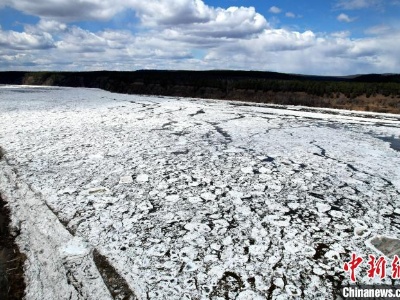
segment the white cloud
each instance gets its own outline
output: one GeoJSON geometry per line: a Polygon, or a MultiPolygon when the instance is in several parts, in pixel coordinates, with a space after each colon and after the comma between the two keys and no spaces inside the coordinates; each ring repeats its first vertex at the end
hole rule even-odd
{"type": "Polygon", "coordinates": [[[61,32],[66,30],[67,29],[67,25],[63,23],[53,20],[51,20],[41,19],[38,24],[37,26],[38,28],[39,29],[46,32],[61,32]]]}
{"type": "Polygon", "coordinates": [[[35,34],[31,34],[26,32],[6,31],[0,30],[0,46],[1,46],[7,49],[20,50],[25,50],[48,49],[54,47],[54,42],[51,35],[48,33],[35,34]]]}
{"type": "Polygon", "coordinates": [[[237,35],[242,36],[259,32],[268,26],[268,23],[262,14],[257,13],[254,7],[230,7],[226,9],[210,7],[200,0],[159,0],[157,1],[153,0],[145,2],[137,0],[130,0],[131,7],[136,11],[136,15],[141,21],[143,25],[153,27],[160,26],[172,28],[178,27],[189,30],[194,34],[198,33],[203,35],[222,36],[228,37],[237,35]]]}
{"type": "Polygon", "coordinates": [[[339,8],[348,10],[361,9],[371,7],[378,6],[382,4],[382,0],[339,0],[336,6],[339,8]]]}
{"type": "Polygon", "coordinates": [[[377,38],[352,40],[348,37],[348,33],[343,33],[336,36],[317,36],[311,32],[297,33],[278,30],[268,31],[254,39],[242,41],[237,44],[231,44],[212,49],[206,57],[209,64],[221,67],[229,65],[235,68],[250,69],[262,69],[283,72],[332,75],[342,75],[360,73],[368,73],[397,72],[400,65],[400,58],[397,54],[400,49],[400,45],[396,42],[400,36],[400,30],[391,36],[384,36],[377,38]]]}
{"type": "Polygon", "coordinates": [[[263,16],[255,11],[254,7],[231,7],[227,9],[211,7],[205,4],[203,0],[149,0],[145,1],[141,0],[43,0],[39,1],[25,0],[5,0],[6,4],[25,13],[37,16],[43,19],[61,22],[66,22],[88,20],[106,20],[110,19],[118,13],[128,9],[132,10],[142,25],[151,27],[160,26],[169,26],[167,27],[199,24],[210,29],[214,26],[222,28],[232,27],[231,31],[240,28],[242,24],[252,32],[262,27],[267,26],[267,22],[263,16]]]}
{"type": "Polygon", "coordinates": [[[86,20],[96,19],[99,20],[104,20],[109,19],[117,13],[126,8],[125,5],[119,5],[120,0],[113,1],[111,0],[43,0],[39,1],[23,0],[5,0],[6,5],[10,6],[25,13],[45,18],[50,18],[56,20],[63,21],[86,20]]]}
{"type": "Polygon", "coordinates": [[[123,10],[129,9],[133,10],[136,16],[140,21],[142,26],[149,28],[173,28],[180,27],[195,35],[225,37],[243,37],[260,32],[269,26],[264,16],[256,12],[255,7],[230,7],[226,9],[208,6],[201,0],[149,0],[145,1],[139,0],[44,0],[40,1],[22,0],[7,0],[7,4],[23,12],[41,17],[41,29],[48,31],[60,31],[65,30],[65,22],[94,19],[101,20],[109,19],[123,10]]]}
{"type": "Polygon", "coordinates": [[[268,28],[268,24],[264,17],[256,13],[254,8],[245,8],[231,7],[225,10],[217,10],[217,14],[214,18],[207,22],[201,23],[194,23],[179,27],[179,30],[187,34],[197,37],[222,37],[235,38],[244,37],[262,32],[266,28],[268,28]]]}
{"type": "Polygon", "coordinates": [[[286,12],[285,15],[286,17],[291,18],[296,18],[296,15],[294,13],[290,12],[286,12]]]}
{"type": "MultiPolygon", "coordinates": [[[[351,39],[349,32],[339,32],[324,36],[318,35],[310,31],[300,32],[282,29],[264,28],[261,32],[245,38],[241,37],[197,36],[190,33],[190,29],[184,30],[179,27],[161,29],[157,28],[139,33],[119,30],[105,30],[94,33],[72,25],[58,34],[58,40],[53,42],[49,33],[38,36],[32,34],[0,31],[1,52],[0,50],[0,69],[65,70],[129,70],[150,68],[163,69],[252,69],[296,73],[335,75],[378,72],[396,72],[400,66],[400,46],[397,42],[400,38],[400,31],[392,31],[390,35],[383,35],[371,38],[351,39]],[[192,55],[193,48],[200,50],[204,57],[192,55]],[[47,40],[42,38],[47,36],[47,40]]],[[[38,22],[37,27],[43,27],[43,23],[38,22]]]]}
{"type": "Polygon", "coordinates": [[[348,22],[346,23],[352,22],[356,19],[355,18],[351,18],[346,14],[342,13],[337,16],[337,20],[341,22],[348,22]]]}
{"type": "Polygon", "coordinates": [[[107,39],[93,33],[74,26],[66,32],[61,41],[56,42],[56,47],[60,50],[69,52],[84,53],[103,52],[111,46],[108,43],[107,39]]]}
{"type": "Polygon", "coordinates": [[[349,31],[342,31],[338,32],[335,32],[331,34],[332,37],[337,38],[346,38],[350,36],[351,34],[351,32],[349,31]]]}
{"type": "Polygon", "coordinates": [[[273,6],[271,8],[270,6],[269,12],[276,14],[278,14],[282,12],[282,11],[279,7],[273,6]]]}
{"type": "Polygon", "coordinates": [[[364,32],[369,35],[380,35],[388,33],[391,29],[392,28],[386,25],[378,25],[366,29],[364,32]]]}
{"type": "MultiPolygon", "coordinates": [[[[164,69],[251,69],[312,74],[339,75],[376,72],[398,72],[400,65],[400,46],[397,42],[400,38],[400,31],[391,30],[390,35],[381,28],[371,28],[366,30],[371,34],[381,32],[379,36],[360,39],[352,39],[349,32],[338,32],[327,35],[317,34],[311,31],[299,32],[287,29],[275,29],[252,7],[232,7],[225,9],[208,6],[202,0],[149,0],[145,2],[137,0],[124,0],[124,7],[134,9],[139,24],[136,32],[120,30],[103,30],[92,32],[67,23],[74,18],[73,9],[66,9],[64,14],[55,13],[55,8],[50,9],[50,2],[59,7],[77,6],[77,0],[44,0],[37,3],[20,0],[18,5],[25,5],[25,13],[29,10],[41,12],[41,20],[35,25],[25,26],[24,32],[8,31],[0,30],[0,69],[63,70],[130,70],[147,68],[164,69]]],[[[81,0],[86,5],[92,5],[93,12],[86,11],[77,14],[78,19],[95,18],[95,12],[102,7],[109,5],[118,6],[121,0],[81,0]]],[[[112,15],[119,10],[110,8],[99,19],[112,15]]],[[[353,20],[350,16],[344,15],[343,21],[353,20]]],[[[288,11],[285,16],[291,17],[288,11]]]]}
{"type": "Polygon", "coordinates": [[[175,25],[180,24],[203,23],[208,22],[215,18],[218,13],[217,11],[222,9],[216,9],[207,5],[201,0],[150,0],[146,1],[138,0],[126,0],[125,5],[135,10],[138,18],[146,25],[175,25]]]}

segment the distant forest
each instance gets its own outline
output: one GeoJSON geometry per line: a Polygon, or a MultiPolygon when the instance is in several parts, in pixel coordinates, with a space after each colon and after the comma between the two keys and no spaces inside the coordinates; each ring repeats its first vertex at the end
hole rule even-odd
{"type": "Polygon", "coordinates": [[[301,105],[313,107],[322,107],[394,113],[400,114],[400,75],[394,74],[375,74],[340,77],[313,76],[268,72],[246,71],[177,71],[142,70],[132,72],[108,71],[86,72],[0,72],[0,84],[19,84],[82,87],[99,88],[112,92],[133,94],[156,95],[234,100],[291,105],[301,105]]]}

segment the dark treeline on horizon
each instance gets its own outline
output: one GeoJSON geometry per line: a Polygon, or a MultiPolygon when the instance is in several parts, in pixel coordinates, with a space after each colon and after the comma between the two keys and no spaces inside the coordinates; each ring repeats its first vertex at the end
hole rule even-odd
{"type": "Polygon", "coordinates": [[[385,112],[400,113],[400,74],[374,74],[347,76],[342,77],[289,74],[272,72],[215,70],[216,71],[174,71],[152,70],[140,70],[131,72],[115,71],[69,72],[0,72],[0,84],[21,84],[59,86],[100,88],[108,91],[120,93],[171,96],[223,99],[293,105],[301,105],[315,107],[324,107],[385,112]]]}

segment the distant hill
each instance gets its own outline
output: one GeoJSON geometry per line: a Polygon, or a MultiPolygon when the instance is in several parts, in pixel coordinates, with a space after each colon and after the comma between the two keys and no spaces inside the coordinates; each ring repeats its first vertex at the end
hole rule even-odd
{"type": "Polygon", "coordinates": [[[0,72],[0,84],[22,84],[98,88],[113,92],[135,94],[175,96],[250,101],[254,102],[336,108],[381,112],[400,113],[400,74],[369,74],[340,77],[330,76],[318,76],[295,74],[289,74],[273,72],[220,70],[202,71],[140,70],[131,72],[113,71],[79,72],[0,72]]]}

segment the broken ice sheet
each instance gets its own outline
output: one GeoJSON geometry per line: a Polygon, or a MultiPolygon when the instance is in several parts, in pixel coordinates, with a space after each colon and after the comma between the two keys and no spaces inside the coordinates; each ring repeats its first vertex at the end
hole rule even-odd
{"type": "Polygon", "coordinates": [[[400,256],[400,239],[381,235],[377,235],[366,241],[367,246],[377,250],[386,256],[390,258],[391,258],[395,255],[400,256]]]}
{"type": "MultiPolygon", "coordinates": [[[[78,239],[84,240],[87,245],[68,243],[72,236],[63,243],[59,254],[62,265],[63,255],[85,254],[88,249],[98,249],[138,298],[165,299],[218,299],[226,295],[240,299],[297,299],[299,295],[305,299],[314,299],[318,292],[322,299],[329,299],[335,284],[349,281],[342,269],[343,259],[352,251],[365,258],[372,250],[388,254],[395,253],[400,232],[398,221],[400,206],[400,154],[371,133],[377,132],[381,136],[398,136],[400,132],[400,118],[379,114],[368,114],[295,107],[241,106],[237,103],[208,100],[120,95],[93,89],[44,89],[39,100],[28,93],[15,93],[12,88],[2,87],[0,91],[0,146],[6,150],[7,161],[1,161],[3,169],[9,162],[18,173],[18,182],[25,182],[47,202],[50,217],[53,211],[78,239]],[[372,237],[370,249],[363,241],[372,237]]],[[[30,278],[50,271],[47,267],[32,260],[26,274],[30,278]]],[[[21,196],[9,201],[18,219],[18,211],[30,209],[21,196]]],[[[26,242],[38,234],[23,226],[19,239],[26,242]]],[[[42,249],[23,248],[32,253],[39,253],[42,249]]],[[[0,178],[5,184],[8,180],[0,171],[0,178]]],[[[41,282],[36,287],[47,286],[52,282],[41,282]]],[[[68,291],[67,279],[65,285],[61,291],[68,291]]]]}

